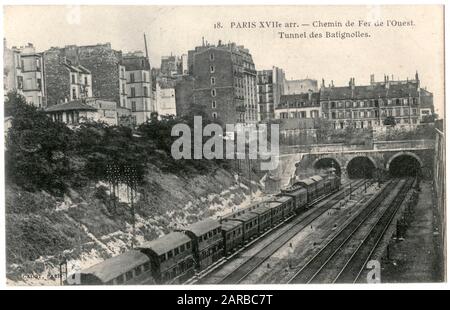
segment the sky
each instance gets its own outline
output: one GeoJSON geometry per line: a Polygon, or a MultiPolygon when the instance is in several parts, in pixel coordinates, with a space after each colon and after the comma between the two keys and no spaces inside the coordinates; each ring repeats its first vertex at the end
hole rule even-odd
{"type": "Polygon", "coordinates": [[[114,49],[126,51],[144,50],[143,34],[146,33],[152,66],[159,67],[161,55],[180,55],[202,43],[202,37],[213,45],[219,40],[235,42],[250,49],[257,70],[268,69],[275,65],[285,70],[287,79],[315,78],[320,82],[323,78],[327,85],[332,79],[335,86],[348,85],[349,78],[354,77],[357,85],[368,84],[372,73],[377,81],[382,81],[385,74],[396,79],[413,78],[417,69],[422,86],[434,93],[434,101],[437,113],[444,116],[444,40],[443,5],[404,5],[400,6],[169,6],[4,6],[4,34],[8,47],[24,45],[29,42],[33,43],[39,52],[54,46],[62,47],[69,44],[83,45],[110,42],[114,49]],[[320,33],[341,31],[369,33],[370,38],[331,38],[281,39],[278,31],[293,33],[313,32],[320,33]],[[284,25],[288,22],[303,25],[296,28],[245,28],[243,23],[277,21],[284,25]],[[357,26],[336,28],[312,27],[313,22],[328,23],[341,22],[344,26],[347,20],[354,21],[357,26]],[[383,21],[392,20],[403,22],[413,21],[413,26],[394,26],[372,27],[377,20],[383,21]],[[371,27],[358,27],[359,20],[371,23],[371,27]],[[222,28],[213,27],[220,21],[222,28]]]}

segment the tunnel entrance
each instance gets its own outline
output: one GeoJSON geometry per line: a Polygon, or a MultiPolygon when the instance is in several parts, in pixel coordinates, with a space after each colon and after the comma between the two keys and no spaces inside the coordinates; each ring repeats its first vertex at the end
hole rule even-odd
{"type": "Polygon", "coordinates": [[[359,178],[373,178],[376,168],[373,162],[367,157],[355,157],[348,163],[347,167],[347,171],[348,177],[352,179],[359,178]]]}
{"type": "Polygon", "coordinates": [[[389,173],[391,177],[403,177],[420,175],[421,171],[421,165],[419,161],[414,157],[410,155],[401,155],[396,157],[390,162],[389,167],[389,173]]]}
{"type": "Polygon", "coordinates": [[[335,174],[339,176],[341,175],[341,169],[339,164],[335,159],[331,158],[323,158],[319,160],[314,164],[314,169],[321,170],[325,170],[329,168],[334,168],[336,169],[335,174]]]}

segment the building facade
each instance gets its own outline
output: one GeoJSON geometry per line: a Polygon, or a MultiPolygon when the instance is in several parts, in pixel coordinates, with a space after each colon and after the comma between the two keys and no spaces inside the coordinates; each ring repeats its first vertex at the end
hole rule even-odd
{"type": "Polygon", "coordinates": [[[34,46],[30,43],[28,45],[18,48],[13,46],[10,50],[4,40],[4,88],[5,94],[9,91],[14,90],[23,95],[28,103],[39,108],[44,108],[46,105],[46,97],[43,60],[41,53],[37,53],[34,46]]]}
{"type": "Polygon", "coordinates": [[[127,101],[126,106],[131,112],[136,121],[136,124],[140,124],[145,122],[150,119],[152,111],[155,111],[152,101],[151,72],[150,64],[148,59],[143,52],[126,53],[123,57],[123,64],[125,68],[127,101]]]}
{"type": "Polygon", "coordinates": [[[91,73],[92,85],[92,96],[96,98],[101,98],[105,100],[111,100],[115,102],[119,105],[123,104],[124,94],[121,88],[123,79],[121,79],[122,61],[122,52],[111,49],[111,43],[83,46],[70,45],[63,48],[54,47],[44,52],[44,58],[45,76],[47,83],[48,106],[59,103],[61,98],[68,97],[65,93],[65,85],[69,83],[64,72],[66,69],[61,64],[67,63],[75,67],[82,67],[91,73]],[[60,90],[60,85],[63,85],[64,90],[60,90]]]}
{"type": "Polygon", "coordinates": [[[258,120],[258,106],[257,102],[256,73],[255,66],[249,50],[234,43],[222,44],[220,40],[217,46],[206,44],[196,47],[194,51],[189,51],[192,74],[195,80],[194,85],[194,104],[201,107],[206,114],[212,119],[221,122],[222,124],[251,123],[256,123],[258,120]]]}
{"type": "Polygon", "coordinates": [[[259,109],[259,120],[262,121],[275,118],[275,108],[279,106],[281,97],[284,93],[285,78],[285,74],[283,70],[277,67],[274,67],[270,70],[262,70],[257,72],[257,94],[259,109]]]}
{"type": "Polygon", "coordinates": [[[275,107],[275,118],[280,119],[298,119],[313,118],[313,119],[321,117],[322,113],[321,109],[320,96],[320,92],[314,92],[310,91],[306,94],[284,95],[280,96],[280,103],[276,109],[275,107]]]}
{"type": "Polygon", "coordinates": [[[284,84],[284,94],[290,95],[293,94],[299,94],[306,93],[310,91],[317,92],[318,90],[318,84],[317,80],[313,79],[305,78],[307,79],[291,80],[286,80],[284,84]]]}
{"type": "Polygon", "coordinates": [[[422,110],[434,113],[432,98],[432,94],[420,88],[420,81],[417,72],[413,80],[402,80],[394,81],[385,76],[383,82],[376,82],[372,74],[370,85],[358,86],[355,83],[355,79],[351,78],[348,86],[343,87],[325,86],[323,81],[320,93],[320,100],[322,108],[322,116],[332,122],[335,129],[343,129],[349,126],[356,128],[369,128],[379,126],[383,126],[385,119],[388,117],[394,118],[396,123],[400,128],[411,129],[416,127],[421,121],[421,116],[422,110]]]}
{"type": "Polygon", "coordinates": [[[92,76],[90,71],[82,65],[74,63],[66,57],[61,55],[58,50],[55,49],[44,54],[45,74],[45,79],[47,87],[47,98],[48,106],[64,103],[75,100],[90,98],[93,96],[92,83],[92,76]]]}
{"type": "Polygon", "coordinates": [[[184,54],[180,56],[169,55],[171,56],[163,56],[161,59],[161,63],[160,74],[167,77],[170,76],[177,76],[184,75],[188,74],[188,55],[184,54]]]}
{"type": "Polygon", "coordinates": [[[155,97],[156,101],[155,107],[156,106],[155,110],[159,116],[168,116],[172,115],[175,116],[177,115],[176,106],[175,88],[171,87],[164,87],[164,85],[161,86],[159,82],[156,85],[155,97]]]}
{"type": "Polygon", "coordinates": [[[178,80],[175,86],[175,95],[176,111],[176,115],[180,117],[189,114],[192,109],[194,102],[194,92],[193,94],[194,86],[195,81],[193,77],[189,75],[184,76],[178,80]]]}

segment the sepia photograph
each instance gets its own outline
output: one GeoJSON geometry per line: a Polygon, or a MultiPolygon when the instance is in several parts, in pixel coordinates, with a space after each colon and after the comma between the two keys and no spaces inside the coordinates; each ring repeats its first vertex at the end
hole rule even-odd
{"type": "MultiPolygon", "coordinates": [[[[444,4],[378,5],[206,5],[3,5],[3,178],[4,281],[7,287],[158,286],[163,285],[213,287],[226,284],[243,285],[350,284],[355,287],[366,284],[446,283],[446,221],[444,4]]],[[[184,295],[179,304],[194,302],[184,295]]]]}

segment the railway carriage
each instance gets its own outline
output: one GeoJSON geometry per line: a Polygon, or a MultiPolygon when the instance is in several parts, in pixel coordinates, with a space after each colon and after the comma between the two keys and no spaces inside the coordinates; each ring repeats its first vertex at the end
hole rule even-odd
{"type": "Polygon", "coordinates": [[[106,260],[79,272],[80,283],[76,283],[74,284],[89,285],[106,285],[147,284],[151,284],[155,283],[152,277],[150,258],[139,251],[132,250],[106,260]]]}
{"type": "Polygon", "coordinates": [[[266,202],[265,206],[269,208],[271,211],[271,219],[272,219],[271,223],[272,227],[274,226],[283,220],[283,207],[282,203],[275,201],[268,201],[270,202],[266,202]]]}
{"type": "Polygon", "coordinates": [[[331,183],[332,184],[330,179],[329,178],[325,178],[324,181],[324,194],[328,194],[332,192],[332,187],[331,183]]]}
{"type": "Polygon", "coordinates": [[[197,269],[202,270],[212,264],[223,256],[223,241],[220,223],[216,220],[210,218],[205,220],[198,222],[192,224],[181,230],[191,238],[193,247],[192,247],[197,269]]]}
{"type": "Polygon", "coordinates": [[[226,220],[221,222],[221,228],[223,240],[224,248],[224,254],[228,254],[232,252],[236,249],[242,246],[244,241],[243,236],[243,231],[242,222],[230,220],[226,220]]]}
{"type": "Polygon", "coordinates": [[[286,195],[293,197],[294,203],[294,211],[297,213],[304,211],[308,202],[307,197],[307,190],[304,188],[300,186],[296,186],[295,188],[294,186],[283,190],[282,191],[283,194],[286,195]]]}
{"type": "Polygon", "coordinates": [[[254,210],[259,207],[259,203],[252,203],[251,205],[244,208],[241,208],[236,211],[226,215],[222,217],[222,219],[227,220],[234,219],[241,215],[251,211],[254,210]]]}
{"type": "Polygon", "coordinates": [[[296,186],[300,186],[306,189],[307,193],[307,199],[308,203],[316,199],[316,192],[315,181],[309,178],[308,178],[297,181],[294,185],[296,186]]]}
{"type": "Polygon", "coordinates": [[[258,215],[258,234],[260,234],[264,232],[270,228],[271,226],[271,209],[267,207],[263,206],[259,206],[259,207],[250,212],[258,215]]]}
{"type": "Polygon", "coordinates": [[[243,231],[243,237],[244,243],[248,242],[249,241],[258,235],[258,215],[254,213],[250,212],[247,212],[231,220],[234,221],[238,221],[242,223],[243,231]]]}
{"type": "Polygon", "coordinates": [[[185,234],[181,232],[173,232],[152,241],[143,243],[138,249],[150,258],[153,276],[159,284],[167,283],[180,283],[194,274],[194,261],[192,240],[185,234]]]}
{"type": "Polygon", "coordinates": [[[329,178],[329,179],[331,183],[331,187],[333,191],[337,190],[339,189],[341,184],[341,180],[340,177],[339,177],[335,175],[331,175],[329,178]]]}
{"type": "Polygon", "coordinates": [[[292,197],[287,195],[284,195],[283,193],[279,193],[272,201],[276,201],[282,203],[282,210],[283,218],[286,218],[292,215],[293,215],[294,209],[294,201],[292,197]]]}
{"type": "Polygon", "coordinates": [[[314,181],[314,185],[316,190],[315,195],[316,193],[316,199],[324,194],[324,180],[320,175],[316,175],[309,178],[314,181]]]}

